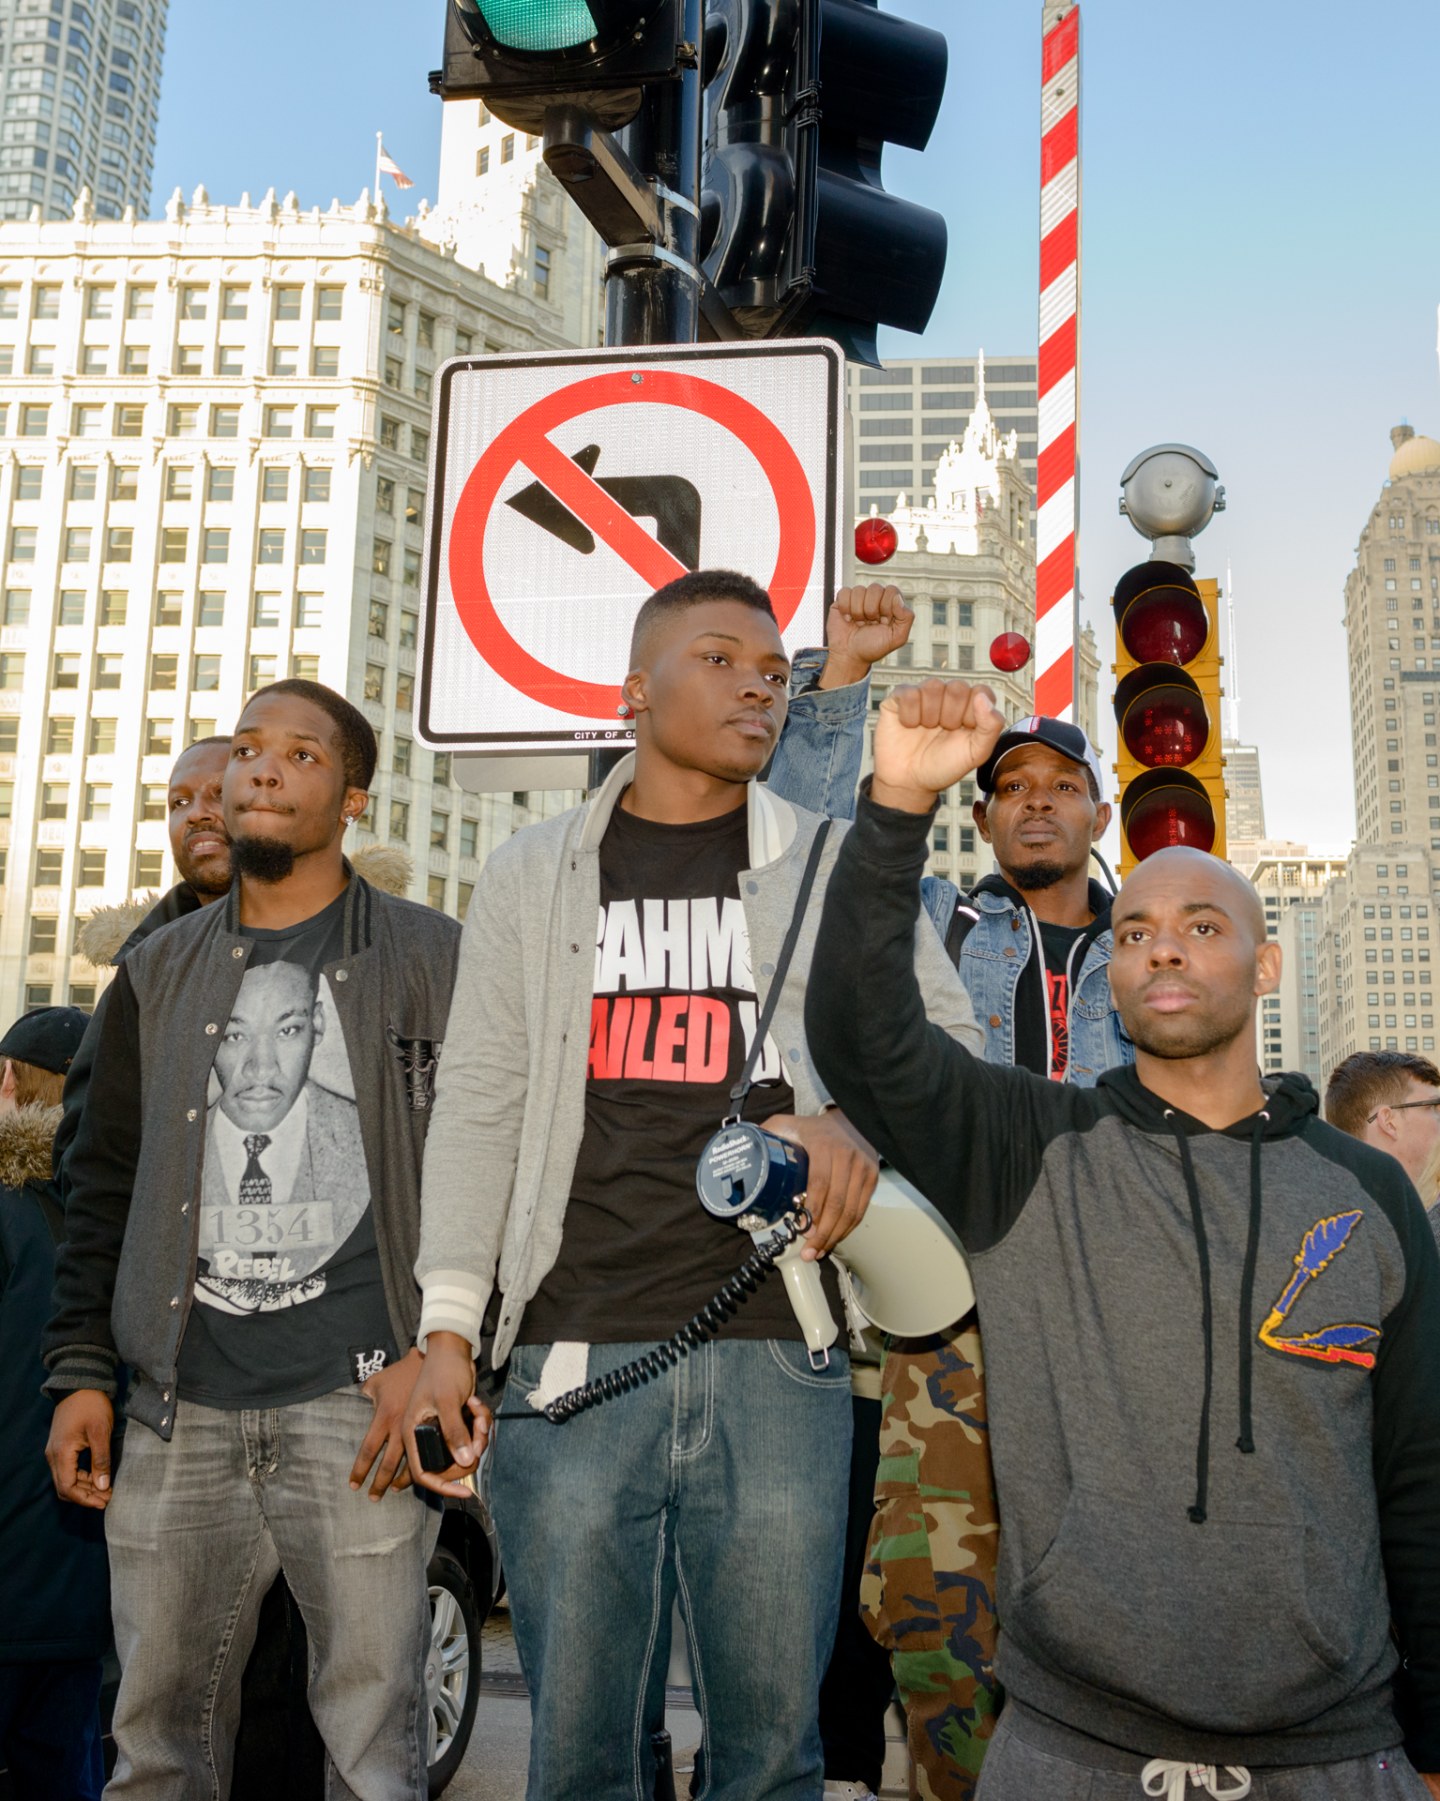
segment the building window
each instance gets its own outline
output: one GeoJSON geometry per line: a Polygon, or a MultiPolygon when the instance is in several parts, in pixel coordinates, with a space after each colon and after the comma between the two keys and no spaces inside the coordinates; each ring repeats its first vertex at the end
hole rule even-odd
{"type": "Polygon", "coordinates": [[[317,379],[330,379],[337,378],[339,374],[339,348],[331,346],[315,346],[312,352],[312,376],[317,379]]]}
{"type": "Polygon", "coordinates": [[[297,371],[296,362],[297,353],[294,346],[272,346],[270,362],[270,374],[275,377],[294,377],[297,371]]]}
{"type": "Polygon", "coordinates": [[[406,311],[405,303],[394,298],[389,298],[387,305],[386,321],[388,334],[403,336],[405,331],[406,311]]]}
{"type": "Polygon", "coordinates": [[[551,252],[547,247],[536,246],[534,253],[534,265],[533,278],[536,295],[540,300],[548,300],[550,291],[551,267],[551,252]]]}
{"type": "Polygon", "coordinates": [[[165,786],[156,784],[145,784],[141,790],[141,801],[140,818],[144,821],[161,821],[167,818],[167,790],[165,786]]]}
{"type": "Polygon", "coordinates": [[[425,502],[425,490],[412,487],[407,489],[405,512],[406,525],[416,526],[421,525],[425,502]]]}
{"type": "Polygon", "coordinates": [[[437,810],[431,812],[429,839],[430,848],[444,850],[448,849],[448,843],[450,816],[445,812],[437,810]]]}
{"type": "Polygon", "coordinates": [[[228,528],[206,528],[202,535],[202,562],[208,565],[228,563],[230,533],[228,528]]]}
{"type": "Polygon", "coordinates": [[[131,562],[133,538],[132,527],[109,527],[106,532],[105,557],[106,562],[125,563],[131,562]]]}
{"type": "Polygon", "coordinates": [[[318,682],[320,662],[319,656],[311,654],[296,654],[291,657],[290,673],[294,679],[318,682]]]}
{"type": "Polygon", "coordinates": [[[442,875],[433,875],[427,876],[427,904],[436,909],[443,910],[445,901],[446,878],[442,875]]]}
{"type": "MultiPolygon", "coordinates": [[[[254,595],[252,607],[252,627],[275,627],[279,625],[280,597],[278,593],[266,593],[258,592],[254,595]]],[[[269,560],[280,561],[281,557],[269,560]]]]}
{"type": "Polygon", "coordinates": [[[513,160],[515,147],[515,134],[507,133],[501,138],[501,164],[508,164],[513,160]]]}
{"type": "Polygon", "coordinates": [[[112,788],[110,784],[88,784],[85,788],[84,810],[83,817],[86,822],[95,823],[108,823],[110,818],[112,795],[112,788]]]}
{"type": "Polygon", "coordinates": [[[49,406],[42,404],[33,404],[20,407],[20,436],[36,438],[47,436],[49,431],[49,406]]]}
{"type": "MultiPolygon", "coordinates": [[[[127,376],[143,376],[149,374],[150,348],[145,345],[125,345],[122,351],[122,373],[127,376]]],[[[199,373],[198,364],[195,372],[199,373]]]]}
{"type": "Polygon", "coordinates": [[[193,496],[194,470],[192,466],[171,463],[166,465],[166,475],[165,498],[172,501],[189,501],[193,496]]]}
{"type": "Polygon", "coordinates": [[[191,404],[182,405],[176,404],[169,407],[169,435],[173,438],[190,438],[198,435],[199,423],[199,406],[191,404]]]}
{"type": "Polygon", "coordinates": [[[172,691],[177,688],[178,674],[178,656],[171,654],[155,654],[150,659],[149,687],[150,691],[172,691]]]}
{"type": "Polygon", "coordinates": [[[92,532],[90,527],[71,527],[66,529],[64,540],[64,561],[68,563],[76,563],[89,562],[92,532]]]}
{"type": "MultiPolygon", "coordinates": [[[[19,691],[23,686],[25,662],[24,653],[0,653],[0,690],[9,691],[19,691]]],[[[77,680],[63,685],[78,686],[78,671],[79,658],[76,656],[71,659],[76,666],[77,680]]],[[[56,662],[57,672],[60,660],[57,656],[56,662]]]]}
{"type": "Polygon", "coordinates": [[[395,703],[397,711],[410,711],[413,707],[414,679],[413,674],[402,672],[397,674],[395,688],[395,703]]]}
{"type": "Polygon", "coordinates": [[[45,756],[70,754],[74,747],[74,735],[75,721],[72,716],[50,716],[48,721],[45,742],[45,756]]]}
{"type": "Polygon", "coordinates": [[[108,320],[113,318],[115,289],[112,285],[93,284],[87,286],[85,311],[87,319],[98,320],[108,320]]]}
{"type": "Polygon", "coordinates": [[[337,408],[330,406],[312,406],[307,408],[306,425],[306,436],[313,439],[334,439],[337,408]]]}
{"type": "Polygon", "coordinates": [[[343,315],[343,305],[344,289],[338,286],[321,286],[316,289],[316,299],[315,316],[317,321],[328,322],[339,321],[343,315]]]}
{"type": "Polygon", "coordinates": [[[57,653],[53,658],[51,687],[55,689],[70,690],[78,689],[80,684],[81,657],[79,653],[57,653]]]}
{"type": "Polygon", "coordinates": [[[368,701],[383,705],[385,666],[366,662],[363,681],[363,698],[368,701]]]}
{"type": "Polygon", "coordinates": [[[258,535],[257,562],[262,565],[283,564],[285,557],[285,531],[281,529],[261,529],[258,535]]]}
{"type": "MultiPolygon", "coordinates": [[[[105,590],[101,595],[99,614],[99,623],[103,626],[123,626],[126,622],[128,607],[128,592],[121,590],[105,590]]],[[[123,560],[128,560],[128,546],[127,555],[123,560]]]]}
{"type": "Polygon", "coordinates": [[[221,318],[228,320],[244,320],[248,314],[248,286],[227,286],[222,289],[221,318]]]}
{"type": "Polygon", "coordinates": [[[397,736],[394,742],[394,749],[391,766],[394,773],[408,777],[410,773],[413,741],[407,737],[397,736]]]}
{"type": "Polygon", "coordinates": [[[163,853],[158,850],[136,850],[134,858],[133,888],[137,890],[152,890],[158,888],[161,882],[163,867],[163,853]]]}
{"type": "Polygon", "coordinates": [[[392,801],[390,804],[389,835],[391,839],[407,840],[409,831],[409,809],[406,803],[392,801]]]}
{"type": "Polygon", "coordinates": [[[160,563],[165,564],[185,563],[188,553],[188,529],[184,527],[164,527],[161,532],[160,563]]]}
{"type": "Polygon", "coordinates": [[[114,410],[113,435],[118,438],[140,438],[143,434],[144,407],[140,405],[117,405],[114,410]]]}
{"type": "Polygon", "coordinates": [[[99,436],[103,435],[103,407],[95,404],[75,404],[72,408],[71,430],[72,436],[82,438],[99,436]]]}
{"type": "Polygon", "coordinates": [[[192,669],[192,690],[199,692],[212,692],[220,689],[221,657],[216,654],[198,654],[194,657],[192,669]]]}
{"type": "Polygon", "coordinates": [[[151,756],[167,756],[171,754],[173,742],[173,721],[147,718],[145,722],[144,754],[151,756]]]}
{"type": "Polygon", "coordinates": [[[153,319],[155,291],[154,286],[131,286],[127,293],[127,316],[130,320],[145,321],[153,319]]]}
{"type": "MultiPolygon", "coordinates": [[[[400,424],[396,419],[381,415],[379,423],[379,442],[383,449],[398,452],[400,424]]],[[[44,435],[43,431],[32,435],[44,435]]]]}
{"type": "Polygon", "coordinates": [[[477,177],[484,177],[488,172],[490,161],[490,150],[488,146],[481,146],[477,152],[475,170],[477,177]]]}
{"type": "Polygon", "coordinates": [[[62,878],[63,852],[58,849],[41,848],[36,851],[34,869],[34,886],[39,887],[53,887],[59,885],[62,878]]]}
{"type": "Polygon", "coordinates": [[[457,887],[457,898],[456,917],[463,922],[466,917],[471,899],[473,895],[474,883],[458,882],[457,887]]]}
{"type": "Polygon", "coordinates": [[[38,528],[27,526],[16,526],[11,529],[9,552],[9,561],[14,562],[35,560],[38,532],[38,528]]]}
{"type": "Polygon", "coordinates": [[[118,689],[122,686],[123,664],[123,656],[119,653],[98,654],[95,659],[92,685],[96,690],[111,689],[118,689]]]}
{"type": "Polygon", "coordinates": [[[57,948],[58,920],[56,916],[37,916],[31,917],[28,941],[28,953],[34,955],[54,954],[57,948]]]}
{"type": "Polygon", "coordinates": [[[198,598],[197,616],[196,624],[202,627],[220,627],[224,621],[224,593],[219,591],[201,591],[198,598]]]}
{"type": "Polygon", "coordinates": [[[295,408],[290,406],[267,406],[264,410],[264,436],[273,439],[290,439],[294,432],[295,408]]]}
{"type": "Polygon", "coordinates": [[[37,320],[57,320],[60,315],[60,305],[61,289],[59,285],[37,285],[33,292],[33,302],[32,317],[37,320]]]}
{"type": "Polygon", "coordinates": [[[330,502],[332,473],[329,468],[306,468],[303,474],[302,498],[304,502],[312,504],[330,502]]]}
{"type": "MultiPolygon", "coordinates": [[[[43,497],[43,467],[36,464],[21,464],[16,472],[14,495],[16,501],[40,501],[43,497]]],[[[90,495],[76,495],[72,482],[71,498],[93,498],[95,471],[91,468],[83,472],[90,476],[90,495]]],[[[82,473],[78,468],[74,473],[82,473]]]]}
{"type": "Polygon", "coordinates": [[[392,549],[392,543],[388,539],[377,538],[372,541],[372,574],[387,578],[390,573],[392,549]]]}
{"type": "Polygon", "coordinates": [[[478,820],[461,818],[459,834],[459,853],[461,857],[474,859],[478,854],[478,820]]]}
{"type": "Polygon", "coordinates": [[[412,426],[410,437],[410,455],[413,460],[423,464],[428,462],[430,435],[428,431],[424,431],[412,426]]]}
{"type": "Polygon", "coordinates": [[[417,591],[420,585],[421,557],[420,551],[406,548],[403,554],[402,586],[417,591]]]}
{"type": "Polygon", "coordinates": [[[275,287],[275,318],[279,321],[293,322],[300,319],[303,290],[299,285],[283,285],[275,287]]]}
{"type": "Polygon", "coordinates": [[[376,493],[376,511],[393,516],[396,484],[393,479],[381,476],[377,478],[376,493]]]}
{"type": "Polygon", "coordinates": [[[252,655],[249,660],[247,692],[251,693],[274,682],[275,678],[276,660],[272,655],[252,655]]]}
{"type": "Polygon", "coordinates": [[[373,599],[369,602],[368,617],[368,636],[383,640],[388,636],[389,607],[385,601],[373,599]]]}
{"type": "Polygon", "coordinates": [[[317,628],[323,624],[323,595],[315,593],[302,593],[297,595],[295,621],[296,629],[317,628]]]}
{"type": "Polygon", "coordinates": [[[225,406],[212,406],[210,414],[210,436],[216,439],[237,439],[239,434],[240,410],[239,406],[227,405],[225,406]]]}
{"type": "Polygon", "coordinates": [[[206,500],[217,503],[228,503],[234,500],[235,472],[234,467],[214,466],[207,471],[206,484],[206,500]]]}
{"type": "Polygon", "coordinates": [[[193,285],[185,285],[180,288],[179,297],[179,315],[182,320],[192,321],[205,319],[207,315],[207,288],[193,285]]]}
{"type": "MultiPolygon", "coordinates": [[[[200,376],[203,372],[203,349],[201,345],[182,344],[177,347],[177,358],[176,373],[189,376],[200,376]]],[[[134,372],[128,367],[131,351],[142,347],[126,347],[127,373],[134,372]]]]}
{"type": "Polygon", "coordinates": [[[41,787],[40,817],[42,821],[62,820],[68,817],[69,789],[67,785],[62,783],[45,783],[41,787]]]}
{"type": "Polygon", "coordinates": [[[113,501],[120,502],[135,501],[138,497],[138,466],[124,464],[113,466],[111,471],[110,496],[113,501]]]}
{"type": "MultiPolygon", "coordinates": [[[[105,849],[85,848],[80,850],[77,862],[77,888],[103,887],[106,879],[106,853],[105,849]]],[[[76,992],[72,988],[72,1002],[76,992]]]]}
{"type": "Polygon", "coordinates": [[[436,316],[420,308],[417,313],[417,323],[416,342],[419,347],[433,350],[435,343],[436,316]]]}
{"type": "Polygon", "coordinates": [[[418,632],[418,613],[407,608],[402,608],[400,619],[399,644],[402,649],[413,649],[417,648],[418,632]]]}

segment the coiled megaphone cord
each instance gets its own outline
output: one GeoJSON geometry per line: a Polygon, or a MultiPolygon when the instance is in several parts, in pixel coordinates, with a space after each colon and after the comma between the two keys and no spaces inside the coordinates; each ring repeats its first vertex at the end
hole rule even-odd
{"type": "Polygon", "coordinates": [[[563,1394],[539,1411],[499,1412],[500,1419],[542,1418],[558,1425],[607,1400],[641,1386],[675,1366],[688,1352],[713,1338],[724,1325],[752,1297],[785,1250],[808,1232],[813,1222],[806,1208],[798,1206],[785,1216],[717,1293],[667,1340],[627,1364],[563,1394]]]}

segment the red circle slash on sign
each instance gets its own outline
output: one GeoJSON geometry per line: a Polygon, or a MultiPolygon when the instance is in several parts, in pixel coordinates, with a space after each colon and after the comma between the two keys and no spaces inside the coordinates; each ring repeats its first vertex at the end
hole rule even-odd
{"type": "Polygon", "coordinates": [[[643,368],[638,384],[631,369],[622,368],[576,382],[535,403],[502,430],[483,453],[463,488],[451,525],[449,565],[452,592],[464,630],[480,654],[511,687],[556,710],[590,720],[613,715],[617,684],[598,684],[570,678],[547,667],[518,644],[498,615],[484,569],[484,535],[504,481],[518,464],[526,468],[653,590],[688,571],[573,461],[555,446],[548,435],[574,418],[609,407],[639,403],[671,406],[710,419],[733,433],[760,464],[772,491],[779,519],[779,551],[768,589],[782,632],[794,616],[808,584],[816,547],[815,507],[802,464],[784,435],[757,406],[713,382],[676,372],[643,368]]]}

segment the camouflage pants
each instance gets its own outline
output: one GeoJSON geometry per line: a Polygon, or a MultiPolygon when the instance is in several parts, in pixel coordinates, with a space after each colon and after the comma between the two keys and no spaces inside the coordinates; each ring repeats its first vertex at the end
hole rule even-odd
{"type": "Polygon", "coordinates": [[[861,1590],[862,1608],[874,1638],[888,1649],[907,1718],[911,1801],[971,1801],[1000,1702],[993,1666],[996,1633],[994,1583],[999,1529],[990,1459],[981,1341],[973,1314],[953,1333],[925,1340],[893,1340],[883,1372],[883,1409],[876,1505],[861,1590]]]}

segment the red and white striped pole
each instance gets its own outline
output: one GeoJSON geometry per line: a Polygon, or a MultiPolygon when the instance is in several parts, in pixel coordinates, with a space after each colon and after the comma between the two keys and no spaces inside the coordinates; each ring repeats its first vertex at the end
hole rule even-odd
{"type": "Polygon", "coordinates": [[[1080,173],[1080,8],[1071,0],[1044,0],[1042,23],[1040,273],[1038,385],[1037,553],[1035,713],[1066,719],[1074,718],[1076,690],[1078,479],[1080,173]]]}

